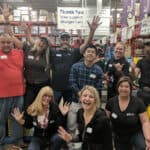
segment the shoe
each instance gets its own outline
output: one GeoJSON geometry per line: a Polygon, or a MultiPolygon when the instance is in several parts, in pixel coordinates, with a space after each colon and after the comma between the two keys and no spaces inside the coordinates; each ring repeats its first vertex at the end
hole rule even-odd
{"type": "Polygon", "coordinates": [[[28,146],[28,144],[24,143],[18,145],[20,146],[18,147],[23,148],[27,148],[28,146]]]}
{"type": "Polygon", "coordinates": [[[23,149],[28,147],[28,144],[24,143],[23,143],[19,145],[20,148],[24,148],[23,149]]]}
{"type": "Polygon", "coordinates": [[[12,145],[12,150],[23,150],[20,146],[14,145],[12,145]]]}

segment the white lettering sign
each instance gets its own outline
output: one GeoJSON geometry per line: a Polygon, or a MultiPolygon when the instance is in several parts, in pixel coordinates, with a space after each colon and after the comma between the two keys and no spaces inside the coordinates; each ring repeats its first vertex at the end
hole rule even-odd
{"type": "Polygon", "coordinates": [[[72,7],[58,7],[57,10],[58,18],[57,23],[58,21],[58,27],[56,28],[61,29],[83,29],[83,26],[85,22],[85,10],[84,8],[72,7]]]}

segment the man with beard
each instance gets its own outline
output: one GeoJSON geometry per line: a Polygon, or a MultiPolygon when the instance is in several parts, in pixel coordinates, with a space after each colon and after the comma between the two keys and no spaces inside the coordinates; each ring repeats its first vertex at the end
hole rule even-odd
{"type": "MultiPolygon", "coordinates": [[[[50,54],[50,58],[46,59],[44,59],[48,62],[46,66],[48,69],[49,65],[49,59],[50,61],[52,73],[51,71],[52,78],[51,76],[51,85],[54,90],[54,95],[56,103],[59,103],[62,97],[63,97],[64,101],[71,101],[72,92],[69,86],[69,80],[68,82],[70,70],[71,66],[81,58],[84,51],[88,44],[92,41],[95,31],[97,28],[99,24],[100,19],[98,16],[94,16],[96,17],[93,17],[92,23],[87,22],[90,29],[89,35],[87,39],[78,49],[73,49],[70,44],[70,37],[69,33],[65,32],[62,32],[60,36],[60,47],[56,49],[57,48],[52,48],[47,56],[50,54]]],[[[39,49],[39,51],[42,47],[41,46],[43,42],[40,39],[40,42],[35,42],[31,36],[31,32],[26,24],[21,25],[24,29],[26,36],[28,40],[31,45],[36,45],[34,46],[35,48],[33,49],[39,49]]],[[[48,44],[45,44],[46,48],[49,48],[48,44]]],[[[32,58],[33,57],[29,58],[32,59],[32,58]]]]}
{"type": "Polygon", "coordinates": [[[88,22],[88,24],[90,31],[87,40],[77,49],[73,49],[70,44],[70,35],[66,32],[62,32],[60,38],[60,45],[61,45],[59,49],[51,49],[50,54],[51,55],[50,59],[52,67],[52,87],[54,90],[54,92],[55,100],[58,104],[63,96],[64,101],[68,101],[71,102],[72,92],[71,88],[69,86],[69,75],[71,66],[75,63],[80,60],[85,49],[92,40],[96,29],[98,28],[100,18],[97,16],[98,17],[93,17],[93,19],[91,23],[88,22]]]}
{"type": "Polygon", "coordinates": [[[11,36],[9,34],[5,33],[1,33],[0,36],[0,86],[0,149],[2,150],[3,148],[3,144],[5,144],[6,130],[6,124],[8,117],[9,116],[10,116],[11,124],[11,135],[10,135],[12,144],[21,144],[22,142],[23,131],[21,126],[12,118],[11,113],[15,107],[17,107],[21,110],[22,110],[23,104],[23,97],[25,89],[24,82],[23,70],[24,66],[23,59],[24,58],[23,51],[18,49],[13,48],[13,40],[11,36]]]}

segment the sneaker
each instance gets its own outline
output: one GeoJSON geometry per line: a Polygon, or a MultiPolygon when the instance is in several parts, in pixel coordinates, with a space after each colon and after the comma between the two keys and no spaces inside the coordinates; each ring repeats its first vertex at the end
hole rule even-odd
{"type": "Polygon", "coordinates": [[[14,145],[12,145],[12,150],[23,150],[20,146],[14,145]]]}
{"type": "Polygon", "coordinates": [[[20,148],[24,148],[23,149],[28,147],[28,144],[24,143],[23,143],[19,145],[20,148]]]}

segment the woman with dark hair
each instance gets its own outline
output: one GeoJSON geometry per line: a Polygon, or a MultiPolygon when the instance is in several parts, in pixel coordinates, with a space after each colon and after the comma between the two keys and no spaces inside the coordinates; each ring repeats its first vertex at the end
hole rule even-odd
{"type": "Polygon", "coordinates": [[[114,141],[116,150],[132,150],[133,146],[135,147],[135,150],[145,150],[145,148],[150,149],[150,124],[148,118],[148,117],[144,103],[139,99],[137,97],[133,97],[132,94],[132,82],[130,78],[126,76],[122,76],[118,82],[117,86],[118,94],[117,96],[112,98],[107,102],[106,107],[106,112],[112,123],[114,134],[114,141]]]}
{"type": "Polygon", "coordinates": [[[36,40],[33,46],[30,46],[24,45],[24,52],[25,56],[24,60],[24,67],[25,65],[24,73],[26,81],[26,88],[24,105],[24,109],[26,110],[28,106],[32,103],[40,89],[45,86],[50,86],[50,63],[49,56],[50,58],[49,44],[48,39],[45,37],[41,37],[37,40],[36,40]]]}

